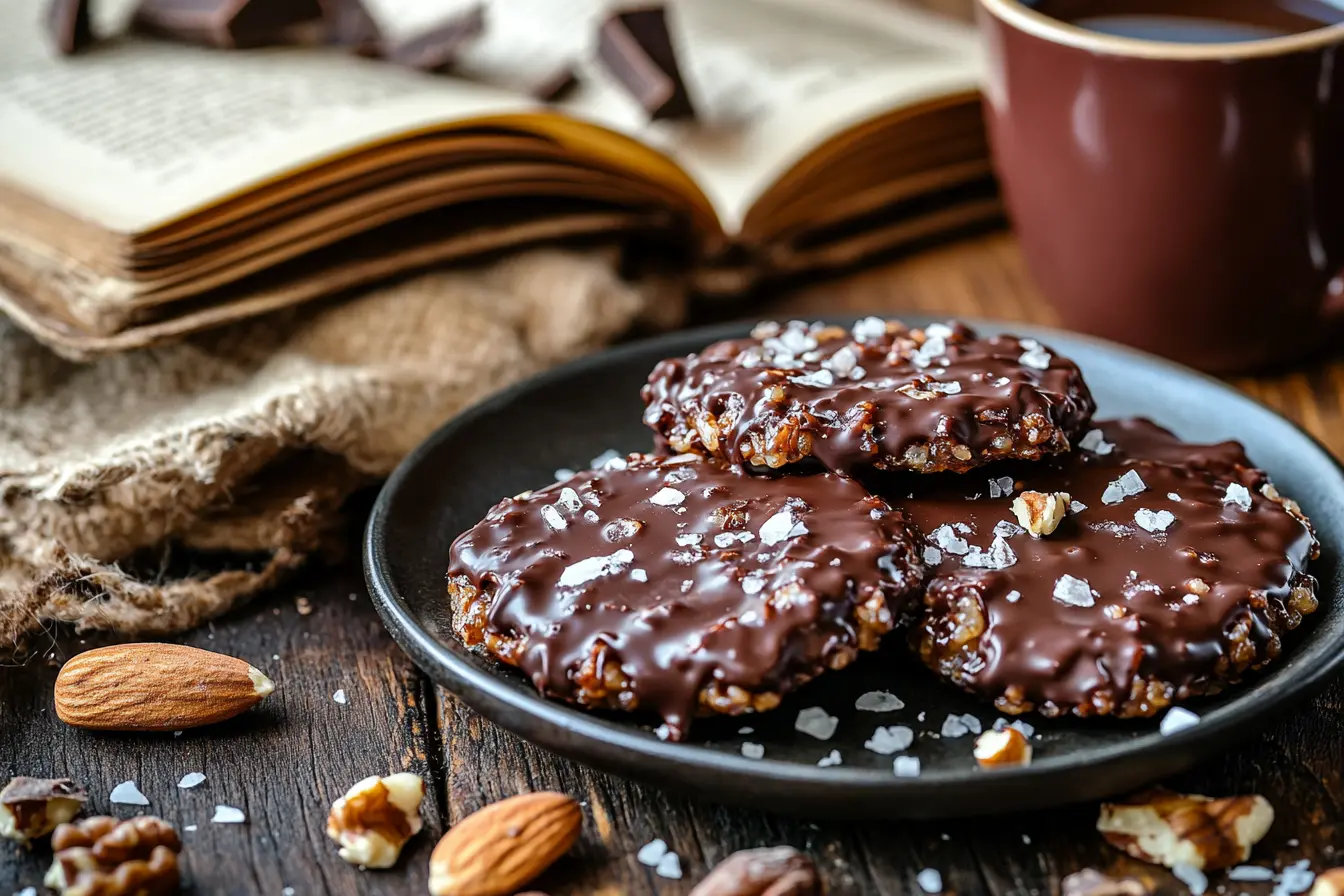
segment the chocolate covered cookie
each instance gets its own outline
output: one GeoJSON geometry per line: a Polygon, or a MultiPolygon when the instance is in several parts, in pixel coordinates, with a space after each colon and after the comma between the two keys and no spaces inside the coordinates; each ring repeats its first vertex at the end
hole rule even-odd
{"type": "Polygon", "coordinates": [[[452,544],[448,587],[455,633],[465,644],[522,669],[543,694],[591,707],[648,711],[662,716],[661,736],[681,739],[695,715],[707,712],[734,714],[772,709],[784,694],[826,670],[844,667],[916,608],[923,572],[918,544],[904,516],[855,482],[835,475],[765,478],[688,454],[669,458],[634,455],[532,493],[503,501],[452,544]]]}
{"type": "Polygon", "coordinates": [[[1070,437],[1081,433],[1094,411],[1094,403],[1077,365],[1033,340],[1004,335],[982,338],[960,323],[912,329],[898,322],[867,318],[848,329],[816,323],[760,323],[749,338],[722,341],[690,357],[664,360],[656,367],[643,390],[645,423],[679,451],[699,453],[759,468],[776,468],[813,458],[832,471],[851,474],[872,470],[964,471],[1001,459],[1034,460],[1069,450],[1070,437]]]}
{"type": "Polygon", "coordinates": [[[926,592],[924,615],[912,637],[924,662],[960,687],[991,699],[1007,713],[1146,716],[1187,698],[1216,692],[1279,655],[1282,635],[1316,609],[1315,582],[1306,569],[1318,546],[1307,521],[1248,460],[1239,444],[1187,445],[1153,423],[1138,420],[1101,423],[1081,439],[1077,452],[1059,461],[915,482],[913,498],[901,504],[925,535],[924,560],[935,571],[926,592]]]}

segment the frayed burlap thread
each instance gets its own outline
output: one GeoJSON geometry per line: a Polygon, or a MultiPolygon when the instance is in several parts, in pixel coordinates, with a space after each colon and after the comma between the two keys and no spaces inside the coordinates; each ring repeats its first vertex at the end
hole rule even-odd
{"type": "Polygon", "coordinates": [[[545,249],[511,257],[476,269],[432,273],[326,306],[305,306],[177,343],[78,364],[58,358],[11,324],[0,320],[0,645],[21,646],[27,637],[56,622],[128,635],[169,633],[197,625],[275,584],[329,542],[343,502],[354,490],[387,474],[412,447],[464,406],[531,373],[605,344],[654,312],[664,323],[680,312],[680,289],[664,281],[632,284],[617,277],[614,254],[545,249]],[[247,555],[251,564],[213,572],[145,572],[143,559],[176,549],[247,555]]]}

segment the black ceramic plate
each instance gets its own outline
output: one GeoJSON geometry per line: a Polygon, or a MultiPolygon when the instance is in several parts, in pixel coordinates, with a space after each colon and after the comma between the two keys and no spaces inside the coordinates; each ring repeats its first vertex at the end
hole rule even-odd
{"type": "MultiPolygon", "coordinates": [[[[1270,717],[1316,691],[1344,661],[1344,587],[1338,562],[1344,542],[1344,472],[1321,446],[1285,419],[1215,380],[1159,359],[1086,337],[1024,326],[1006,328],[1037,337],[1079,362],[1105,416],[1146,415],[1191,440],[1239,439],[1285,493],[1299,500],[1316,525],[1323,543],[1322,560],[1312,568],[1320,580],[1321,609],[1287,643],[1282,660],[1240,690],[1192,705],[1203,719],[1194,727],[1164,738],[1154,720],[1115,721],[1028,719],[1039,734],[1032,766],[988,772],[975,767],[971,737],[933,738],[948,713],[973,713],[988,725],[998,714],[904,658],[898,644],[804,687],[776,711],[758,716],[698,721],[687,744],[657,740],[647,720],[587,712],[541,698],[521,674],[464,650],[451,636],[445,596],[445,573],[450,542],[502,497],[550,483],[557,467],[581,468],[605,450],[649,450],[652,436],[641,424],[640,387],[656,361],[746,332],[740,324],[675,333],[586,358],[523,383],[459,415],[412,454],[387,482],[373,512],[366,535],[366,573],[373,598],[393,637],[430,676],[478,712],[536,744],[592,766],[711,799],[817,816],[941,817],[1034,808],[1113,795],[1189,768],[1201,758],[1257,731],[1270,717]],[[922,732],[910,751],[923,765],[918,778],[896,778],[891,758],[864,749],[876,726],[898,723],[922,732]],[[793,729],[798,709],[817,705],[841,719],[836,735],[824,742],[793,729]],[[905,701],[905,709],[888,713],[856,712],[855,697],[874,688],[889,690],[905,701]],[[764,745],[764,759],[744,758],[742,744],[764,745]],[[816,761],[838,749],[844,764],[823,768],[816,761]]],[[[985,322],[980,328],[990,333],[1007,327],[985,322]]]]}

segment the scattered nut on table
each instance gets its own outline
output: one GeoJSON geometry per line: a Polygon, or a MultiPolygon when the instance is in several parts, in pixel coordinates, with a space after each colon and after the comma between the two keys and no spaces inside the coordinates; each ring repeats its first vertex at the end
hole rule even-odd
{"type": "Polygon", "coordinates": [[[14,777],[0,792],[0,835],[22,843],[49,834],[59,825],[70,821],[78,814],[87,798],[85,790],[69,779],[45,779],[26,777],[14,777]]]}
{"type": "Polygon", "coordinates": [[[54,861],[43,882],[64,896],[159,896],[177,892],[179,884],[177,856],[182,846],[173,827],[157,817],[143,816],[123,821],[112,817],[97,816],[57,826],[52,838],[54,861]]]}
{"type": "Polygon", "coordinates": [[[1012,502],[1011,508],[1019,523],[1034,537],[1041,537],[1053,533],[1066,515],[1072,497],[1066,492],[1045,493],[1029,490],[1020,493],[1012,502]]]}
{"type": "Polygon", "coordinates": [[[1325,871],[1316,877],[1314,885],[1307,896],[1344,896],[1344,866],[1325,871]]]}
{"type": "Polygon", "coordinates": [[[371,776],[358,782],[332,804],[326,828],[327,835],[340,844],[339,854],[346,862],[368,868],[388,868],[395,864],[405,843],[423,827],[419,809],[426,789],[423,780],[415,774],[403,772],[384,777],[371,776]]]}
{"type": "Polygon", "coordinates": [[[811,858],[791,847],[782,846],[741,851],[735,853],[715,867],[691,892],[690,896],[824,896],[824,885],[811,858]]]}
{"type": "Polygon", "coordinates": [[[1062,882],[1061,896],[1148,896],[1154,892],[1153,887],[1148,883],[1133,877],[1127,877],[1118,879],[1109,877],[1094,869],[1089,868],[1067,875],[1062,882]]]}
{"type": "Polygon", "coordinates": [[[1030,764],[1033,753],[1032,745],[1018,728],[1005,727],[998,730],[988,730],[977,736],[974,747],[974,756],[978,764],[984,768],[1023,766],[1030,764]]]}
{"type": "Polygon", "coordinates": [[[1196,795],[1183,795],[1156,788],[1124,802],[1102,804],[1097,828],[1110,844],[1141,860],[1170,867],[1180,864],[1200,869],[1219,869],[1243,862],[1249,857],[1252,847],[1268,832],[1275,814],[1270,803],[1258,794],[1217,799],[1196,795]]]}
{"type": "Polygon", "coordinates": [[[516,796],[488,805],[455,824],[436,845],[430,860],[429,891],[432,896],[509,896],[539,875],[569,849],[578,838],[582,823],[582,814],[576,801],[567,795],[553,792],[537,792],[516,796]]]}

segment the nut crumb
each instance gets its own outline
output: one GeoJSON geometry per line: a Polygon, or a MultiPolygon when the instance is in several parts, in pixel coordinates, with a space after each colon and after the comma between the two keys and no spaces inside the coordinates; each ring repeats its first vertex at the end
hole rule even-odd
{"type": "Polygon", "coordinates": [[[1251,849],[1268,831],[1274,817],[1273,808],[1265,798],[1255,795],[1213,799],[1197,795],[1183,795],[1159,789],[1144,793],[1122,803],[1103,803],[1096,827],[1110,844],[1141,860],[1168,867],[1185,866],[1201,871],[1223,868],[1243,862],[1249,857],[1251,849]]]}
{"type": "Polygon", "coordinates": [[[0,835],[22,844],[50,833],[59,825],[71,821],[79,812],[87,799],[86,791],[68,779],[43,779],[19,776],[12,779],[0,792],[0,835]]]}
{"type": "Polygon", "coordinates": [[[1033,748],[1021,731],[1011,727],[1005,727],[1001,729],[986,731],[977,738],[973,753],[978,764],[983,768],[993,768],[1029,765],[1032,759],[1033,748]]]}
{"type": "Polygon", "coordinates": [[[1044,493],[1032,490],[1021,492],[1013,501],[1011,507],[1019,523],[1023,527],[1034,537],[1039,538],[1053,533],[1067,514],[1072,496],[1064,492],[1044,493]]]}
{"type": "Polygon", "coordinates": [[[339,854],[345,862],[367,868],[388,868],[395,864],[405,843],[423,827],[419,809],[425,793],[424,781],[415,774],[404,772],[384,777],[374,775],[362,780],[354,785],[331,806],[326,829],[327,835],[340,845],[339,854]]]}

